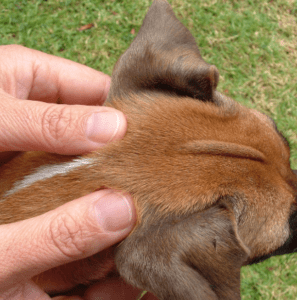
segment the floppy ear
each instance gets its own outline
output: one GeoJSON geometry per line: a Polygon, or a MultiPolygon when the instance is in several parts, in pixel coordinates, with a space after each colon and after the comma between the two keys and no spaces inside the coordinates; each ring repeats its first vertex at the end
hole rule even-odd
{"type": "Polygon", "coordinates": [[[188,30],[175,16],[168,2],[164,0],[155,0],[149,10],[145,18],[142,26],[137,36],[128,49],[120,58],[116,64],[113,72],[111,88],[107,102],[111,103],[121,96],[126,96],[130,93],[135,93],[153,91],[158,91],[175,95],[192,97],[205,101],[214,101],[214,92],[218,83],[219,78],[219,74],[215,66],[208,64],[202,59],[194,38],[188,30]]]}
{"type": "Polygon", "coordinates": [[[249,252],[238,236],[236,223],[229,200],[223,199],[214,206],[204,211],[187,216],[172,216],[160,217],[155,209],[151,208],[146,213],[141,225],[126,239],[120,245],[116,253],[116,263],[119,273],[128,283],[151,292],[156,295],[158,299],[163,300],[231,299],[240,299],[240,268],[246,260],[249,252]]]}

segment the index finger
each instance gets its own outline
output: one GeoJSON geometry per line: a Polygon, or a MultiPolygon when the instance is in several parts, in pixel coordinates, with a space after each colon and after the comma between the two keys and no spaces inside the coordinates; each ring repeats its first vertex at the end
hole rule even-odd
{"type": "Polygon", "coordinates": [[[98,105],[102,104],[106,99],[110,85],[110,77],[103,73],[95,70],[86,66],[69,60],[17,45],[0,46],[0,57],[5,57],[1,70],[1,76],[4,80],[0,85],[5,91],[20,99],[25,99],[36,100],[53,103],[60,99],[62,103],[67,104],[98,105]]]}

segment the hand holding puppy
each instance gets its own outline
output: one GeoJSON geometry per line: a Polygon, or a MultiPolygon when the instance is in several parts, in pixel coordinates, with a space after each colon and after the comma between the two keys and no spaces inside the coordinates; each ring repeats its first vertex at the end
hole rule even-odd
{"type": "MultiPolygon", "coordinates": [[[[84,300],[105,299],[135,299],[130,289],[122,292],[123,282],[110,282],[109,291],[105,279],[119,277],[135,287],[151,292],[160,300],[240,299],[240,271],[242,266],[261,261],[271,256],[296,252],[297,214],[296,198],[297,190],[297,171],[290,169],[290,146],[269,117],[241,105],[217,90],[219,75],[217,68],[202,59],[194,35],[177,19],[167,0],[155,0],[149,9],[136,37],[114,67],[111,87],[104,105],[124,113],[129,123],[128,129],[123,139],[108,143],[122,137],[120,129],[104,131],[102,125],[111,123],[88,112],[78,119],[75,127],[79,131],[78,146],[82,152],[87,152],[94,146],[96,151],[77,156],[68,156],[38,151],[25,152],[3,166],[0,178],[0,222],[2,226],[0,253],[4,253],[0,267],[0,287],[5,299],[45,299],[44,290],[53,297],[69,291],[76,296],[73,289],[99,282],[83,294],[84,300]],[[117,191],[126,191],[114,197],[111,190],[98,191],[102,186],[117,191]],[[88,126],[99,119],[99,124],[93,132],[88,126]],[[82,146],[87,140],[94,142],[86,151],[82,146]],[[95,138],[98,131],[111,133],[104,137],[95,138]],[[128,236],[135,218],[137,211],[137,223],[128,236]],[[134,210],[127,194],[133,195],[134,210]],[[107,247],[126,236],[118,245],[107,247]]],[[[29,139],[16,135],[19,130],[4,133],[3,142],[13,141],[2,151],[35,149],[61,152],[65,143],[77,145],[71,136],[73,117],[64,117],[68,107],[61,103],[62,113],[51,114],[52,108],[41,110],[37,101],[33,110],[20,120],[25,124],[37,124],[39,135],[28,125],[24,131],[34,132],[29,139]],[[34,109],[41,111],[36,119],[34,109]],[[25,147],[17,146],[19,139],[25,147]],[[66,141],[58,143],[66,135],[66,141]]],[[[68,103],[70,98],[79,101],[80,88],[73,93],[79,85],[73,76],[65,73],[65,69],[70,70],[71,74],[80,73],[79,78],[91,78],[83,74],[68,63],[67,68],[60,68],[51,58],[49,73],[36,55],[29,92],[25,93],[24,75],[15,82],[21,95],[10,93],[19,98],[35,99],[68,103]],[[53,81],[50,74],[62,74],[71,90],[67,94],[59,78],[53,81]]],[[[23,101],[12,100],[18,112],[23,101]]],[[[116,128],[122,125],[121,116],[116,116],[116,128]]],[[[9,76],[2,77],[8,87],[12,81],[9,76]]],[[[13,128],[4,117],[5,122],[0,128],[13,128]]]]}
{"type": "Polygon", "coordinates": [[[110,85],[110,79],[107,75],[76,63],[17,45],[0,46],[1,63],[0,78],[0,109],[1,113],[0,126],[0,152],[7,151],[20,151],[39,150],[63,154],[80,154],[94,150],[110,141],[122,138],[126,131],[126,121],[124,116],[121,112],[114,109],[100,106],[106,99],[110,85]],[[55,104],[59,99],[60,105],[55,104]],[[38,102],[29,100],[38,100],[38,102]]]}
{"type": "MultiPolygon", "coordinates": [[[[109,90],[110,78],[104,74],[73,62],[19,46],[0,46],[1,63],[0,78],[0,165],[13,156],[13,151],[40,150],[63,154],[77,154],[91,151],[111,141],[122,138],[126,131],[126,120],[122,113],[114,109],[94,105],[103,104],[109,90]],[[26,99],[42,101],[37,103],[26,99]],[[61,104],[53,104],[59,99],[61,104]]],[[[136,219],[134,208],[130,196],[109,190],[101,190],[76,200],[38,217],[15,223],[0,226],[0,299],[50,299],[31,279],[32,277],[48,269],[92,255],[122,240],[132,229],[136,219]]],[[[130,300],[132,295],[139,294],[138,290],[130,288],[118,282],[109,283],[106,288],[101,284],[100,289],[93,287],[84,299],[92,299],[100,294],[111,299],[106,293],[106,289],[110,291],[110,285],[115,286],[113,292],[122,291],[130,300]]]]}

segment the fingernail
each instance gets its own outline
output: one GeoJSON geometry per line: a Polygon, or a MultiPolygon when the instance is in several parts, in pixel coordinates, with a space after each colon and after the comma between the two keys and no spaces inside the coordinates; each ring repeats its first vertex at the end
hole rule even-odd
{"type": "Polygon", "coordinates": [[[120,119],[119,115],[115,112],[96,112],[91,115],[87,121],[86,135],[91,141],[100,143],[105,144],[111,141],[115,136],[119,130],[120,126],[120,119]]]}
{"type": "Polygon", "coordinates": [[[131,225],[132,215],[132,210],[131,205],[127,198],[130,196],[117,192],[112,192],[103,197],[96,203],[95,210],[100,224],[102,228],[106,231],[111,231],[113,232],[123,230],[131,225]]]}

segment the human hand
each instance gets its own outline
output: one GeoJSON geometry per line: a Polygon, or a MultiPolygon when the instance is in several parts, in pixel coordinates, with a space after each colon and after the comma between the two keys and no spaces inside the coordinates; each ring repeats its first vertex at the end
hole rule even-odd
{"type": "Polygon", "coordinates": [[[17,45],[0,46],[1,67],[0,72],[0,110],[1,114],[0,123],[0,160],[14,151],[40,150],[62,154],[80,154],[94,150],[110,141],[122,138],[126,131],[126,119],[122,113],[112,108],[97,106],[104,102],[108,94],[110,83],[109,76],[77,63],[17,45]],[[53,104],[59,100],[62,104],[53,104]]]}
{"type": "MultiPolygon", "coordinates": [[[[127,195],[109,190],[100,190],[76,200],[67,203],[56,209],[34,218],[14,223],[2,225],[0,227],[0,299],[11,300],[43,300],[50,299],[43,289],[31,279],[35,276],[56,267],[91,256],[109,247],[125,238],[132,229],[136,220],[135,212],[131,198],[127,195]]],[[[59,277],[60,273],[56,273],[58,278],[50,277],[44,281],[50,286],[50,290],[58,291],[61,287],[71,288],[71,278],[59,277]]],[[[65,297],[61,299],[73,299],[65,297]]]]}
{"type": "MultiPolygon", "coordinates": [[[[82,65],[60,58],[19,46],[0,46],[0,165],[11,157],[12,151],[40,150],[64,154],[78,154],[94,150],[107,143],[123,137],[126,131],[126,120],[122,113],[111,108],[96,106],[103,103],[109,90],[110,80],[108,76],[82,65]],[[54,104],[59,98],[62,104],[54,104]]],[[[15,223],[0,226],[0,299],[13,300],[49,299],[49,296],[30,279],[47,270],[63,264],[90,256],[122,240],[133,228],[136,218],[134,207],[130,196],[108,190],[101,190],[66,204],[41,216],[15,223]]],[[[124,288],[113,281],[90,289],[86,294],[88,300],[98,299],[96,293],[105,293],[106,299],[119,299],[106,294],[106,286],[114,285],[113,293],[124,288]]],[[[122,299],[131,299],[131,294],[137,290],[125,285],[127,297],[122,299]]]]}

